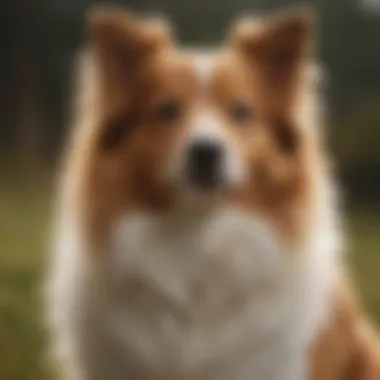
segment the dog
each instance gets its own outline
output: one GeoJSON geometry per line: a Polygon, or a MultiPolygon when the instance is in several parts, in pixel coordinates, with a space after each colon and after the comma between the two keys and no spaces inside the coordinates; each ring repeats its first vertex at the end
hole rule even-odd
{"type": "Polygon", "coordinates": [[[48,284],[48,314],[53,333],[54,351],[64,378],[79,380],[131,379],[242,380],[302,380],[310,377],[311,359],[315,358],[315,377],[325,354],[324,327],[329,328],[341,271],[341,238],[337,197],[319,119],[319,102],[315,84],[316,71],[313,54],[313,16],[305,11],[287,12],[261,20],[244,20],[234,25],[224,46],[211,50],[181,48],[167,24],[156,20],[139,18],[120,9],[99,7],[90,11],[88,44],[84,57],[74,127],[60,185],[54,253],[48,284]]]}

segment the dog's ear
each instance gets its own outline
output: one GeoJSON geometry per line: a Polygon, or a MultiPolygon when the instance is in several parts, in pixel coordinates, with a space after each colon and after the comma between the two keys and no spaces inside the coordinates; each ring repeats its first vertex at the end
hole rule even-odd
{"type": "Polygon", "coordinates": [[[248,19],[238,22],[232,30],[230,37],[230,42],[234,49],[237,49],[260,74],[266,80],[266,84],[279,90],[288,88],[293,82],[303,65],[311,56],[313,45],[314,13],[309,10],[299,10],[288,12],[257,21],[253,19],[248,19]]]}
{"type": "Polygon", "coordinates": [[[88,14],[89,34],[89,42],[94,61],[100,75],[100,79],[103,92],[109,102],[116,96],[122,97],[125,100],[133,86],[141,68],[155,53],[169,44],[171,39],[170,33],[168,27],[162,22],[141,19],[114,6],[97,6],[89,10],[88,14]]]}

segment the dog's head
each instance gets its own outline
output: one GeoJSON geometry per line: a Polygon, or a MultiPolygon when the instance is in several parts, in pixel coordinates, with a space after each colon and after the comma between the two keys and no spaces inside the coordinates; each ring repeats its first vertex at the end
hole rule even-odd
{"type": "Polygon", "coordinates": [[[310,13],[302,12],[287,13],[258,22],[249,18],[233,27],[225,47],[216,51],[187,50],[179,48],[168,27],[153,20],[143,20],[114,9],[98,9],[91,14],[90,49],[96,76],[96,106],[92,111],[98,115],[97,125],[92,133],[94,166],[91,174],[97,178],[95,188],[119,188],[106,194],[109,202],[114,199],[140,207],[171,208],[190,203],[195,208],[205,201],[230,203],[237,202],[275,212],[308,191],[308,187],[313,178],[311,164],[314,148],[313,121],[311,109],[310,56],[312,44],[312,18],[310,13]]]}

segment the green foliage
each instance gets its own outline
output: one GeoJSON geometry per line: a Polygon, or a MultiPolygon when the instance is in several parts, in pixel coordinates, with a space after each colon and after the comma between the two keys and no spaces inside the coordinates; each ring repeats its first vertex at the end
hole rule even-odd
{"type": "Polygon", "coordinates": [[[380,177],[376,174],[380,172],[380,98],[353,108],[345,115],[335,122],[332,132],[332,149],[337,159],[339,170],[345,186],[345,189],[350,199],[350,203],[363,204],[371,204],[378,208],[380,204],[379,191],[380,193],[380,177]]]}
{"type": "Polygon", "coordinates": [[[344,169],[351,172],[354,171],[356,172],[375,165],[380,166],[380,98],[379,100],[367,102],[364,105],[356,107],[354,111],[351,110],[348,115],[343,116],[333,130],[333,147],[339,159],[340,163],[344,169]]]}

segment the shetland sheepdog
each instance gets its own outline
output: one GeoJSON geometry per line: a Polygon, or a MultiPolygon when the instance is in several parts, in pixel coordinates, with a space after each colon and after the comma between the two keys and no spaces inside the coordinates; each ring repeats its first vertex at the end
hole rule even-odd
{"type": "Polygon", "coordinates": [[[331,319],[340,269],[340,235],[334,187],[321,133],[313,48],[313,17],[309,12],[299,11],[283,13],[261,20],[248,19],[234,24],[224,45],[213,50],[180,48],[168,25],[156,20],[139,18],[116,8],[98,8],[90,12],[88,42],[83,61],[75,124],[61,183],[53,261],[49,284],[49,320],[53,327],[54,347],[64,378],[71,380],[141,379],[148,380],[304,380],[309,376],[311,358],[316,357],[316,372],[326,350],[313,347],[331,347],[318,338],[331,319]]]}

